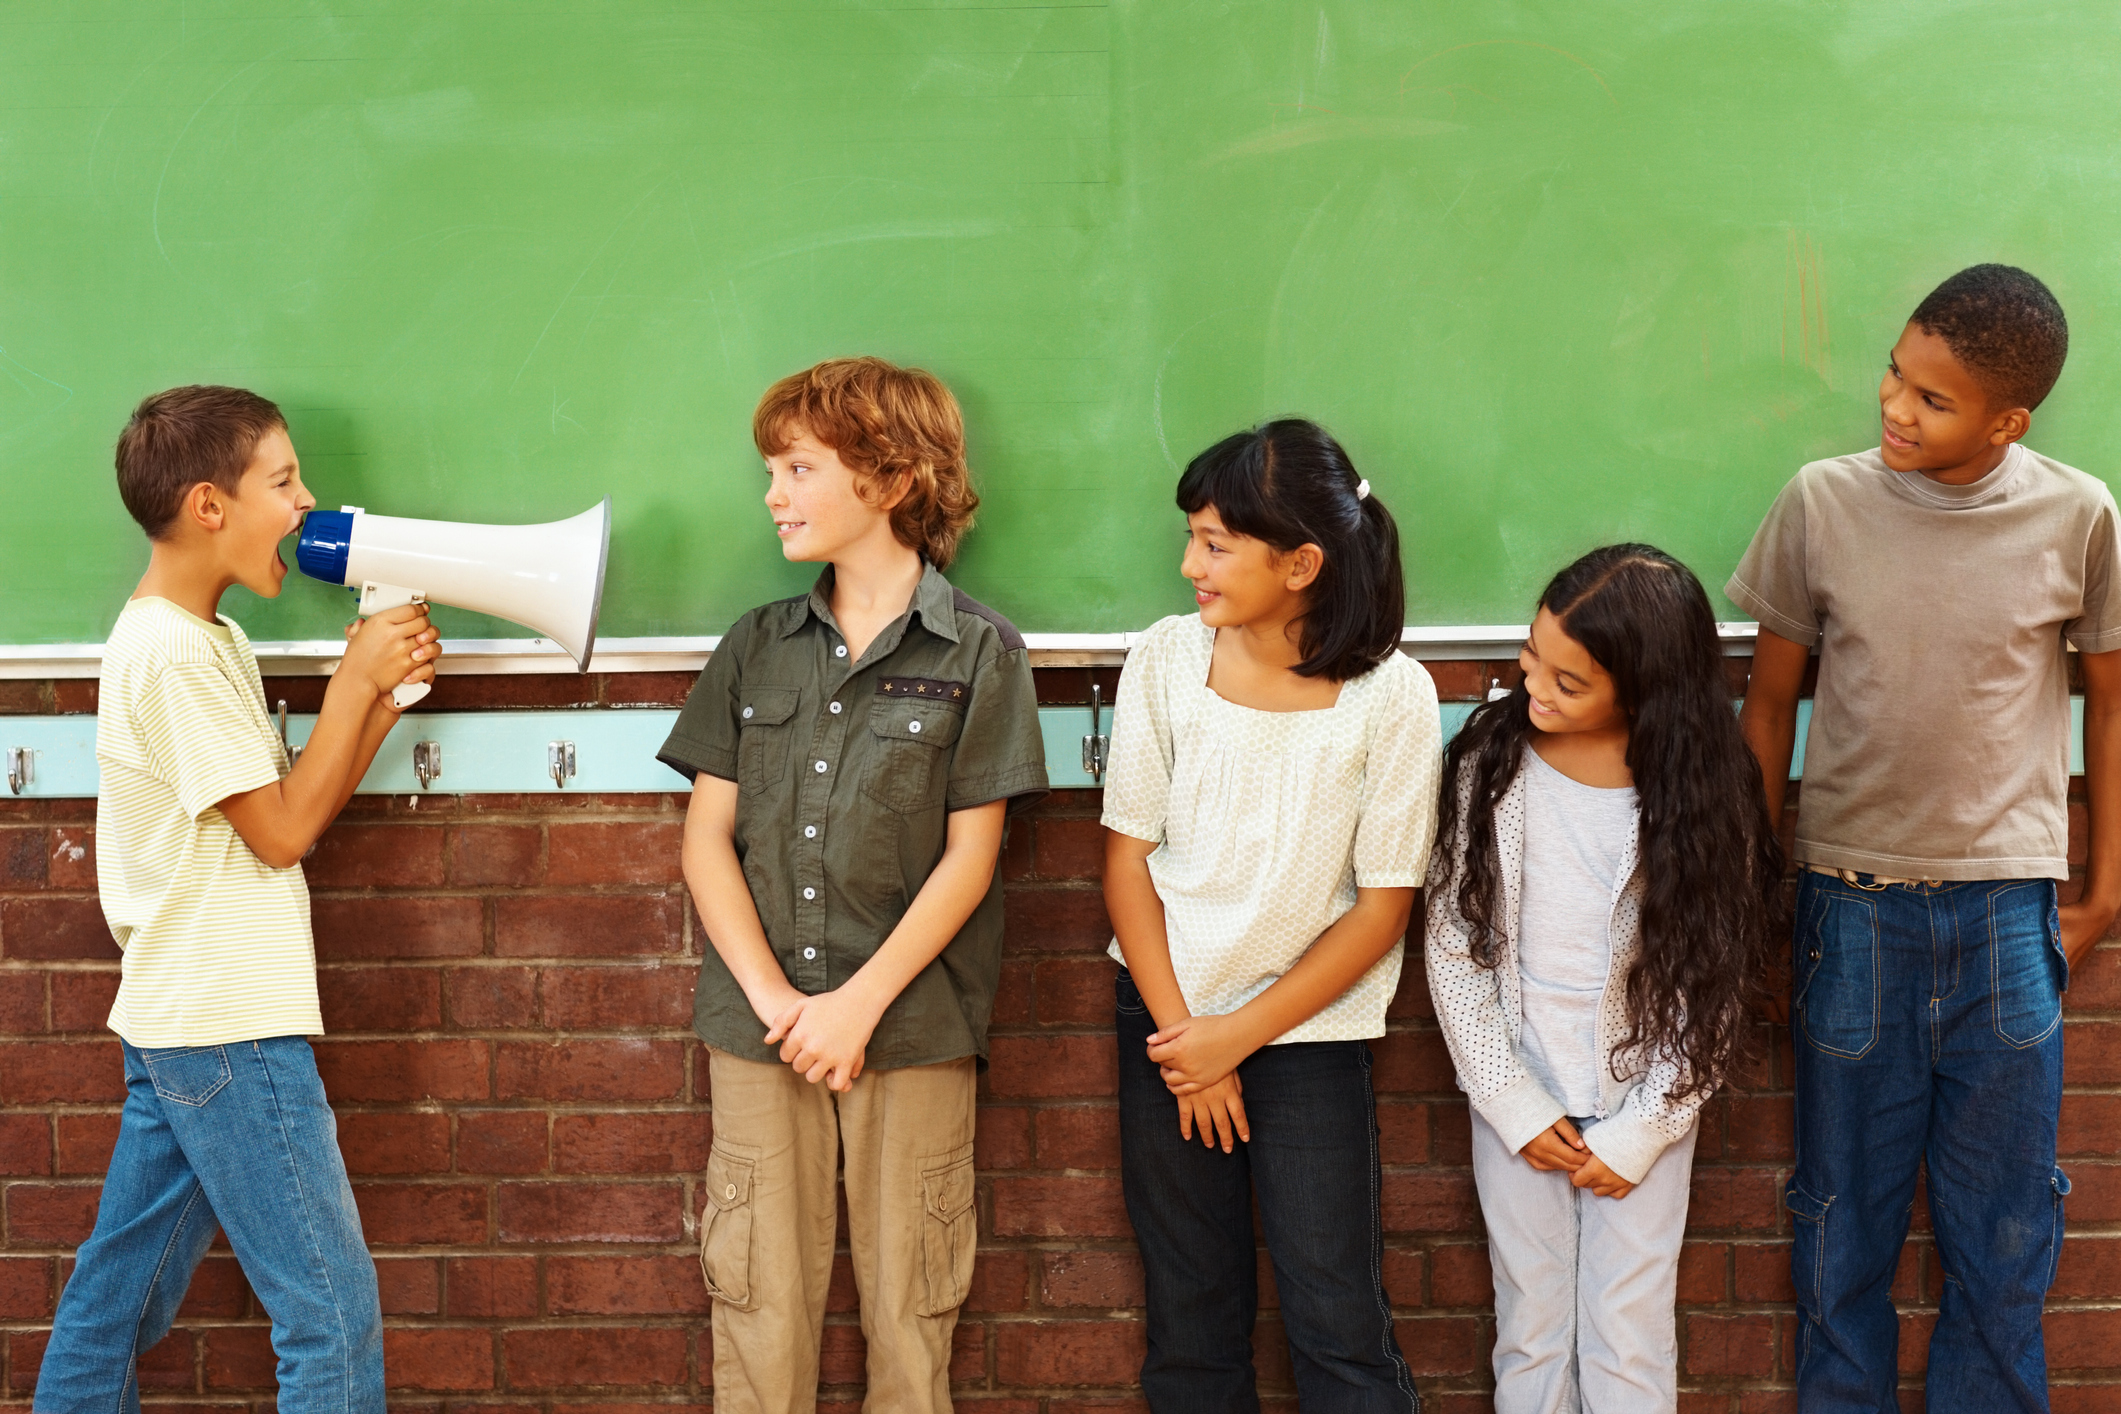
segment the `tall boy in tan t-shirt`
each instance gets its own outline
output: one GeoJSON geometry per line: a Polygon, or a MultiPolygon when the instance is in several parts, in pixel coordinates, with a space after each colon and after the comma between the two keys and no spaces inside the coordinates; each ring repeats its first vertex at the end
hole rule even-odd
{"type": "Polygon", "coordinates": [[[2067,1179],[2055,1164],[2062,1063],[2061,994],[2069,972],[2113,922],[2121,892],[2121,568],[2115,501],[2101,482],[2019,444],[2066,355],[2067,323],[2051,292],[2024,270],[1985,264],[1955,274],[1919,305],[1894,348],[1882,380],[1879,448],[1805,466],[1782,491],[1726,589],[1761,625],[1743,719],[1778,817],[1792,753],[1797,699],[1812,647],[1820,654],[1794,847],[1800,874],[1792,988],[1798,1159],[1785,1196],[1794,1223],[1798,1405],[1807,1412],[1897,1410],[1899,1328],[1890,1293],[1922,1164],[1945,1280],[1925,1378],[1929,1411],[2048,1410],[2040,1316],[2059,1252],[2067,1179]],[[2084,676],[2091,845],[2083,896],[2058,910],[2057,882],[2068,878],[2069,644],[2084,676]]]}

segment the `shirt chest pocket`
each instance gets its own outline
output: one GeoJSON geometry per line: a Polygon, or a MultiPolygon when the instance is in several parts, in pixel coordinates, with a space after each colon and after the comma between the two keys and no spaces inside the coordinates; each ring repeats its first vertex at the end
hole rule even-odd
{"type": "Polygon", "coordinates": [[[739,709],[738,781],[742,794],[755,796],[778,789],[785,783],[793,753],[793,740],[796,729],[792,721],[799,702],[798,688],[756,687],[741,691],[739,709]]]}
{"type": "Polygon", "coordinates": [[[898,813],[913,814],[940,808],[945,802],[953,746],[963,729],[963,709],[942,702],[884,698],[873,703],[869,725],[875,741],[872,767],[864,774],[863,791],[877,801],[898,813]]]}

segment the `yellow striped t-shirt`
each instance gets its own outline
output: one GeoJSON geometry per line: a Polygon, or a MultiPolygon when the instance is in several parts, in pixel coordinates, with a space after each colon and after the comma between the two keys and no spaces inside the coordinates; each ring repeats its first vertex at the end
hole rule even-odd
{"type": "Polygon", "coordinates": [[[217,808],[219,802],[285,777],[289,763],[265,708],[260,673],[247,639],[231,619],[208,623],[164,599],[145,596],[125,605],[104,648],[96,751],[102,779],[97,805],[97,869],[102,908],[123,956],[121,985],[107,1024],[139,1048],[209,1045],[322,1032],[306,884],[300,865],[278,870],[261,862],[217,808]]]}

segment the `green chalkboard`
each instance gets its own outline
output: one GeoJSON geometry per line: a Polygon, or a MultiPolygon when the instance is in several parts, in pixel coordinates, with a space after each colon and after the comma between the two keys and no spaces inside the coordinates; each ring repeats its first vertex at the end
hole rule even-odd
{"type": "MultiPolygon", "coordinates": [[[[238,381],[281,401],[319,497],[401,515],[505,521],[555,518],[615,498],[606,636],[716,633],[747,606],[806,584],[769,535],[747,418],[770,379],[828,355],[869,351],[941,373],[965,403],[985,505],[958,579],[1033,631],[1120,630],[1183,607],[1174,469],[1205,442],[1269,413],[1303,412],[1335,428],[1405,527],[1415,623],[1512,622],[1557,562],[1616,536],[1658,540],[1719,585],[1775,489],[1802,460],[1872,444],[1880,360],[1916,299],[1958,265],[2001,258],[2041,272],[2071,313],[2077,344],[2032,445],[2103,476],[2115,463],[2121,342],[2121,11],[2093,0],[1420,3],[828,4],[670,0],[481,4],[420,0],[12,0],[0,10],[0,641],[100,639],[144,558],[110,484],[109,445],[134,399],[174,381],[238,381]]],[[[279,603],[228,603],[258,638],[321,638],[345,619],[342,595],[296,580],[279,603]]]]}

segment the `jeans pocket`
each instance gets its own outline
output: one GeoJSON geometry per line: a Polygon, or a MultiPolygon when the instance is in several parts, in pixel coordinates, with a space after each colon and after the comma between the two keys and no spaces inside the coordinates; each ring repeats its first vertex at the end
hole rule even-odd
{"type": "Polygon", "coordinates": [[[1146,1005],[1128,971],[1122,967],[1115,979],[1115,1006],[1119,1013],[1136,1017],[1146,1012],[1146,1005]]]}
{"type": "Polygon", "coordinates": [[[2060,1023],[2066,964],[2059,945],[2059,922],[2054,903],[2054,886],[2051,880],[2029,880],[1993,889],[1986,898],[1994,1031],[2009,1045],[2022,1049],[2045,1041],[2060,1023]]]}
{"type": "Polygon", "coordinates": [[[1793,1237],[1792,1254],[1792,1278],[1799,1309],[1815,1323],[1821,1319],[1824,1268],[1826,1261],[1825,1221],[1833,1199],[1819,1197],[1802,1188],[1793,1177],[1785,1186],[1784,1203],[1792,1218],[1793,1237]]]}
{"type": "Polygon", "coordinates": [[[973,1272],[977,1243],[977,1217],[974,1205],[975,1191],[974,1148],[968,1143],[960,1148],[919,1159],[922,1213],[920,1218],[925,1297],[916,1307],[916,1314],[927,1318],[955,1312],[966,1298],[973,1272]]]}
{"type": "Polygon", "coordinates": [[[700,1241],[700,1260],[706,1287],[712,1297],[738,1310],[751,1310],[755,1304],[751,1280],[754,1243],[753,1193],[757,1156],[739,1153],[718,1142],[712,1146],[705,1176],[709,1205],[703,1216],[700,1241]]]}
{"type": "Polygon", "coordinates": [[[1809,956],[1799,960],[1810,967],[1799,1005],[1805,1037],[1818,1051],[1851,1058],[1865,1055],[1876,1042],[1879,1024],[1880,992],[1877,906],[1869,899],[1828,892],[1821,898],[1809,930],[1809,956]]]}
{"type": "Polygon", "coordinates": [[[232,1073],[225,1046],[216,1045],[155,1051],[143,1050],[139,1052],[157,1095],[164,1100],[194,1108],[204,1107],[230,1080],[232,1073]]]}

